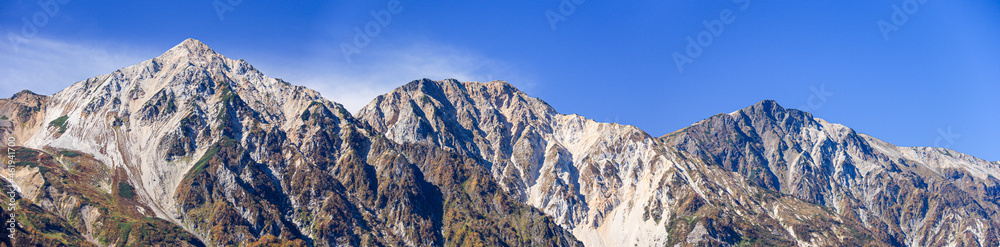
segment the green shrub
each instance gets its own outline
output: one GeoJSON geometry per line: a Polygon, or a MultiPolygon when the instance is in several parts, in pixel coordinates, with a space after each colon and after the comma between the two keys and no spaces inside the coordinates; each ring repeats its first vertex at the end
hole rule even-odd
{"type": "Polygon", "coordinates": [[[59,129],[59,133],[65,133],[65,132],[67,128],[67,124],[68,116],[64,115],[50,122],[49,125],[51,127],[58,127],[59,129]]]}
{"type": "Polygon", "coordinates": [[[66,150],[61,152],[62,155],[68,157],[76,157],[82,155],[79,153],[74,151],[66,150]]]}
{"type": "Polygon", "coordinates": [[[129,184],[125,182],[119,182],[118,185],[118,195],[122,197],[123,198],[130,199],[134,199],[135,195],[134,188],[129,184]]]}

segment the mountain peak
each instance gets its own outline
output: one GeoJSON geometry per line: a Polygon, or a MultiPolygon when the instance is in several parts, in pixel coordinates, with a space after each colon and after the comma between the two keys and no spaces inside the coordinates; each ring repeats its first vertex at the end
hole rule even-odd
{"type": "Polygon", "coordinates": [[[406,89],[415,89],[422,85],[443,85],[447,84],[456,85],[463,85],[467,84],[472,85],[481,85],[489,87],[510,88],[516,88],[511,84],[502,80],[496,80],[485,82],[476,82],[472,81],[466,82],[462,82],[457,79],[451,78],[446,79],[438,81],[431,79],[425,78],[421,78],[423,79],[414,80],[400,87],[406,89]]]}
{"type": "Polygon", "coordinates": [[[17,93],[16,93],[11,97],[12,99],[19,98],[26,96],[39,96],[39,95],[29,90],[23,90],[17,93]]]}
{"type": "Polygon", "coordinates": [[[211,50],[211,48],[207,45],[200,41],[192,38],[188,38],[173,48],[173,49],[182,48],[190,51],[203,50],[211,50]]]}
{"type": "Polygon", "coordinates": [[[783,108],[774,100],[767,99],[759,102],[753,105],[752,107],[762,107],[766,109],[779,108],[783,108]]]}
{"type": "Polygon", "coordinates": [[[181,57],[208,57],[213,56],[218,54],[207,45],[200,41],[192,38],[188,38],[179,44],[170,49],[166,52],[162,54],[159,58],[170,60],[177,59],[181,57]]]}
{"type": "Polygon", "coordinates": [[[767,99],[769,100],[763,100],[756,103],[755,104],[734,112],[735,113],[742,111],[744,113],[752,115],[763,114],[767,116],[773,117],[776,115],[782,114],[786,112],[786,109],[779,105],[776,101],[767,99]]]}

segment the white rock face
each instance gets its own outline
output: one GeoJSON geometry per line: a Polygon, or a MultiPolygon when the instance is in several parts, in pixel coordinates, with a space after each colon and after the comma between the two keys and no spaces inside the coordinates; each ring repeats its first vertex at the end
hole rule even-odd
{"type": "MultiPolygon", "coordinates": [[[[897,180],[923,176],[924,181],[946,181],[939,176],[914,175],[924,167],[932,171],[952,168],[971,173],[980,187],[988,177],[999,177],[997,164],[948,150],[927,148],[900,148],[799,111],[785,110],[770,100],[729,114],[720,114],[661,138],[654,138],[634,126],[601,123],[578,116],[559,114],[541,100],[532,98],[503,82],[459,82],[454,80],[434,81],[425,79],[412,82],[376,99],[359,111],[358,117],[395,142],[433,144],[481,159],[504,188],[552,217],[588,246],[655,246],[671,243],[727,243],[734,239],[719,230],[734,229],[731,225],[698,221],[687,235],[671,237],[667,225],[698,218],[672,218],[692,214],[682,209],[693,200],[701,201],[730,218],[768,229],[782,229],[773,236],[804,246],[845,245],[845,237],[878,232],[895,232],[906,236],[907,245],[928,245],[940,240],[936,236],[957,233],[946,229],[971,229],[982,233],[984,228],[965,221],[944,224],[949,228],[907,224],[896,227],[898,220],[942,219],[925,211],[918,217],[890,215],[891,205],[913,199],[897,198],[884,188],[915,185],[897,184],[897,180]],[[809,218],[817,215],[836,223],[819,233],[809,230],[809,218]],[[787,195],[769,200],[762,188],[770,188],[787,195]],[[853,221],[869,228],[866,233],[851,232],[853,221]],[[890,223],[889,228],[873,226],[872,220],[890,223]],[[843,213],[860,206],[856,215],[843,213]],[[833,208],[837,213],[825,212],[823,206],[833,208]]],[[[944,218],[966,218],[978,209],[942,210],[944,218]]],[[[918,198],[946,188],[926,188],[912,196],[918,198]]],[[[957,243],[963,240],[953,238],[942,241],[957,243]]]]}
{"type": "Polygon", "coordinates": [[[997,220],[987,216],[997,211],[996,190],[1000,168],[994,163],[942,148],[898,147],[838,124],[833,124],[801,111],[782,108],[772,101],[764,101],[753,106],[725,115],[718,115],[662,137],[664,141],[682,151],[713,158],[709,163],[729,168],[745,176],[763,178],[753,183],[777,190],[805,201],[833,208],[842,215],[853,210],[867,228],[905,236],[899,243],[916,247],[942,244],[966,244],[970,241],[983,243],[989,234],[966,235],[962,229],[973,229],[977,232],[983,232],[984,226],[996,236],[997,220]],[[752,176],[756,169],[766,171],[764,176],[752,176]],[[873,221],[879,221],[883,226],[873,226],[873,221]]]}
{"type": "MultiPolygon", "coordinates": [[[[50,147],[82,151],[91,154],[114,170],[119,168],[126,173],[141,199],[154,209],[156,216],[176,222],[181,218],[176,207],[174,192],[184,175],[211,144],[216,142],[222,137],[195,133],[185,128],[183,121],[194,121],[193,126],[204,129],[214,128],[222,106],[228,107],[226,101],[229,93],[238,94],[257,114],[263,128],[275,127],[287,129],[295,125],[287,116],[296,116],[314,101],[326,101],[315,91],[267,77],[242,60],[233,60],[216,53],[200,41],[188,39],[158,57],[100,76],[81,81],[49,97],[43,113],[42,124],[66,116],[66,130],[61,134],[59,128],[50,127],[18,135],[24,146],[39,149],[50,147]]],[[[251,119],[234,119],[245,126],[254,124],[251,119]]]]}
{"type": "MultiPolygon", "coordinates": [[[[288,200],[288,207],[316,214],[325,209],[316,205],[330,196],[310,195],[309,190],[325,190],[288,182],[288,171],[308,172],[314,159],[340,158],[328,163],[358,164],[343,153],[366,152],[367,138],[381,134],[394,143],[425,143],[468,156],[483,165],[505,190],[548,215],[588,246],[659,246],[667,244],[849,246],[852,239],[873,236],[911,246],[986,243],[1000,235],[1000,220],[989,217],[1000,212],[1000,162],[989,162],[947,149],[899,147],[795,110],[787,110],[768,100],[728,114],[720,114],[662,137],[653,137],[633,126],[597,122],[580,116],[559,114],[542,100],[533,98],[503,82],[414,81],[372,101],[356,114],[359,124],[337,104],[324,99],[317,92],[265,76],[244,61],[222,57],[197,40],[189,39],[158,57],[107,74],[81,81],[49,97],[21,93],[0,102],[0,107],[39,102],[30,118],[16,120],[26,128],[0,128],[0,137],[14,136],[25,147],[38,149],[59,148],[84,151],[109,166],[110,171],[125,174],[142,202],[148,205],[156,216],[171,221],[204,238],[205,229],[192,229],[178,208],[175,192],[188,171],[216,143],[230,136],[247,149],[249,160],[263,166],[283,192],[300,194],[288,200]],[[356,137],[365,141],[339,143],[340,147],[318,145],[312,138],[326,133],[320,127],[305,128],[306,110],[318,103],[325,106],[322,120],[331,122],[323,128],[344,128],[333,140],[356,137]],[[281,136],[270,151],[263,148],[273,137],[242,135],[253,129],[281,136]],[[289,183],[306,189],[292,192],[289,183]]],[[[215,174],[225,198],[252,225],[259,224],[258,212],[241,207],[239,181],[253,180],[249,173],[222,169],[215,174]]],[[[40,193],[38,172],[22,169],[14,177],[26,197],[40,193]]],[[[397,155],[390,152],[368,154],[369,162],[388,163],[397,155]]],[[[292,217],[297,230],[308,236],[313,230],[304,219],[292,217]]],[[[397,209],[364,205],[361,210],[373,215],[397,209]]],[[[86,223],[100,216],[91,208],[82,210],[86,223]]],[[[396,224],[388,235],[405,235],[406,226],[396,224]]],[[[38,202],[50,208],[61,201],[38,202]]]]}
{"type": "Polygon", "coordinates": [[[683,170],[672,158],[665,156],[654,138],[633,126],[597,122],[580,116],[559,114],[542,101],[528,96],[504,82],[423,81],[416,81],[375,99],[356,115],[395,142],[417,142],[430,143],[484,159],[496,179],[509,191],[555,218],[557,222],[573,232],[575,236],[589,246],[620,246],[637,244],[643,246],[662,244],[667,238],[663,226],[642,219],[643,210],[632,210],[663,193],[655,191],[656,181],[670,171],[683,170]]]}
{"type": "MultiPolygon", "coordinates": [[[[171,221],[209,245],[245,245],[271,234],[284,241],[298,239],[317,246],[396,245],[438,245],[443,242],[441,188],[428,182],[396,145],[358,122],[340,105],[322,98],[317,92],[265,76],[243,61],[224,58],[197,40],[189,39],[158,57],[104,75],[78,82],[66,89],[48,97],[24,93],[10,99],[0,99],[2,113],[29,116],[16,120],[29,128],[0,127],[0,137],[15,136],[21,146],[49,152],[67,149],[89,154],[106,166],[99,170],[113,174],[113,184],[129,183],[134,187],[136,200],[151,210],[136,206],[137,217],[151,215],[171,221]]],[[[505,244],[523,243],[524,239],[503,235],[514,230],[525,233],[538,232],[547,236],[528,241],[536,243],[559,243],[571,246],[578,244],[569,234],[522,205],[496,205],[495,208],[516,210],[511,214],[496,213],[491,209],[458,210],[450,215],[462,221],[475,222],[470,216],[487,215],[492,220],[539,221],[529,229],[509,227],[500,231],[480,227],[475,230],[501,238],[505,244]]],[[[94,241],[92,234],[103,231],[93,207],[57,206],[58,200],[40,201],[44,209],[74,209],[87,227],[76,230],[88,233],[87,240],[94,241]]],[[[23,192],[30,197],[46,189],[38,170],[21,169],[22,175],[11,181],[30,186],[23,192]]],[[[473,199],[447,187],[444,192],[464,207],[473,199]]],[[[98,189],[108,194],[112,184],[101,183],[98,189]]],[[[493,180],[477,181],[492,186],[493,180]]],[[[457,179],[478,179],[478,173],[474,176],[457,179]]],[[[65,218],[70,214],[55,212],[65,218]]],[[[398,130],[406,134],[415,130],[398,130]]]]}

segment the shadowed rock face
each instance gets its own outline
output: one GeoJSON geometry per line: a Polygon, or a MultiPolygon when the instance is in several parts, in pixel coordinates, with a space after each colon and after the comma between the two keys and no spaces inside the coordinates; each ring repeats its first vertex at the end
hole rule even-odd
{"type": "Polygon", "coordinates": [[[857,215],[865,227],[873,230],[876,234],[889,237],[892,243],[914,246],[944,245],[954,243],[971,244],[997,242],[998,222],[993,216],[998,209],[993,191],[1000,175],[997,164],[946,149],[897,147],[840,125],[814,118],[807,112],[782,108],[772,101],[763,101],[750,107],[728,114],[717,115],[660,138],[669,146],[700,157],[709,165],[737,173],[745,177],[754,185],[782,192],[804,201],[828,207],[842,215],[857,215]]]}
{"type": "Polygon", "coordinates": [[[898,147],[797,110],[785,109],[773,101],[764,101],[736,112],[716,115],[681,130],[656,138],[633,126],[597,122],[580,116],[561,114],[540,99],[533,98],[504,82],[414,81],[378,97],[354,115],[314,91],[263,75],[243,60],[228,59],[197,40],[189,39],[156,58],[80,82],[49,97],[24,91],[0,102],[0,111],[8,125],[0,124],[0,135],[16,139],[17,156],[12,179],[26,214],[17,220],[44,219],[44,224],[25,225],[17,230],[44,245],[210,245],[398,246],[459,245],[514,246],[658,246],[662,245],[765,246],[811,245],[826,246],[884,245],[889,246],[996,245],[1000,226],[994,218],[1000,196],[1000,162],[988,162],[947,149],[898,147]]]}
{"type": "Polygon", "coordinates": [[[374,100],[358,112],[357,117],[394,142],[436,146],[472,157],[511,194],[552,216],[586,244],[600,246],[714,243],[735,245],[741,243],[845,245],[871,243],[894,245],[925,245],[995,241],[996,225],[990,216],[997,208],[988,197],[997,165],[949,150],[896,147],[840,125],[832,124],[801,111],[785,109],[773,101],[764,101],[730,114],[720,114],[657,139],[632,126],[597,122],[577,116],[559,114],[542,101],[528,96],[504,82],[433,81],[425,79],[412,82],[374,100]],[[958,181],[939,175],[948,169],[974,173],[967,181],[958,181]],[[960,219],[937,224],[919,223],[945,219],[960,219]]]}
{"type": "Polygon", "coordinates": [[[35,131],[43,126],[42,120],[37,113],[41,111],[46,107],[48,98],[47,96],[38,95],[28,90],[23,90],[6,99],[0,99],[0,137],[6,143],[9,137],[22,136],[35,131]]]}
{"type": "Polygon", "coordinates": [[[354,119],[341,105],[324,99],[315,91],[264,76],[244,61],[228,59],[197,40],[189,39],[158,57],[108,74],[84,80],[51,96],[33,96],[25,92],[0,101],[0,113],[14,116],[28,111],[12,125],[2,129],[5,136],[11,136],[48,166],[18,165],[14,182],[25,187],[30,202],[68,222],[72,227],[66,233],[99,245],[173,245],[171,231],[103,231],[110,225],[154,222],[152,229],[175,229],[188,236],[188,245],[251,245],[264,244],[361,246],[442,245],[446,243],[521,246],[580,246],[573,236],[536,209],[509,198],[479,166],[463,166],[464,156],[435,147],[401,146],[354,119]],[[72,152],[88,159],[84,166],[94,171],[93,178],[73,178],[75,186],[59,187],[64,175],[78,172],[59,152],[72,152]],[[450,158],[423,159],[424,154],[450,158]],[[427,174],[419,167],[434,167],[427,174]]]}

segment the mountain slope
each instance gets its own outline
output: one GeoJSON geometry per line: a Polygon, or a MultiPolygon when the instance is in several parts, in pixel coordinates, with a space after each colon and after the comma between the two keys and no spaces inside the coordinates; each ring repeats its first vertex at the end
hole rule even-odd
{"type": "MultiPolygon", "coordinates": [[[[135,200],[134,190],[122,176],[121,170],[113,171],[86,155],[72,151],[51,149],[45,151],[18,147],[8,151],[14,154],[17,162],[7,169],[15,171],[11,177],[17,184],[16,189],[20,208],[12,211],[19,215],[25,208],[32,215],[49,215],[38,218],[31,216],[17,219],[27,228],[34,228],[38,231],[56,231],[44,235],[69,242],[61,243],[73,246],[83,245],[88,241],[104,245],[157,245],[204,246],[196,237],[170,222],[147,215],[150,209],[135,200]]],[[[14,237],[19,241],[37,242],[33,238],[14,237]]],[[[42,245],[57,245],[54,243],[46,243],[42,245]]]]}
{"type": "Polygon", "coordinates": [[[809,202],[830,207],[840,214],[856,214],[861,217],[865,227],[891,236],[893,242],[914,246],[944,245],[953,243],[995,245],[1000,223],[992,217],[998,212],[996,190],[1000,175],[997,165],[971,156],[940,148],[908,148],[895,146],[840,125],[829,123],[806,112],[783,108],[773,101],[763,101],[755,105],[729,114],[720,114],[660,138],[675,149],[696,155],[712,165],[746,176],[755,185],[788,194],[809,202]]]}
{"type": "MultiPolygon", "coordinates": [[[[715,180],[707,178],[719,173],[703,165],[701,161],[662,147],[657,139],[632,126],[596,122],[579,116],[559,114],[542,101],[528,96],[504,82],[475,83],[450,80],[434,81],[424,79],[412,82],[374,100],[357,114],[360,119],[395,142],[437,146],[473,157],[499,181],[505,190],[554,217],[560,225],[570,230],[587,245],[600,246],[638,245],[642,246],[675,243],[694,232],[690,239],[730,243],[775,240],[767,243],[788,243],[795,240],[790,236],[770,233],[765,229],[782,228],[776,221],[760,221],[749,216],[719,224],[707,217],[722,211],[737,214],[755,215],[770,210],[754,204],[729,208],[713,205],[735,205],[733,196],[712,195],[721,188],[738,186],[737,178],[715,180]],[[701,227],[727,236],[700,236],[694,229],[699,219],[704,221],[701,227]],[[669,231],[663,229],[687,216],[685,224],[669,231]],[[760,234],[760,238],[742,237],[746,233],[760,234]]],[[[758,192],[746,190],[731,193],[748,198],[758,192]]]]}
{"type": "MultiPolygon", "coordinates": [[[[80,233],[73,228],[64,220],[58,216],[36,205],[23,200],[18,200],[23,197],[15,191],[0,194],[0,199],[9,203],[11,199],[17,201],[13,205],[7,204],[0,208],[0,219],[5,222],[7,234],[0,235],[0,246],[94,246],[85,240],[80,233]],[[13,229],[9,228],[10,221],[15,223],[13,229]],[[28,224],[18,224],[23,221],[28,224]],[[9,217],[13,213],[15,217],[9,217]]],[[[0,185],[8,189],[11,184],[5,180],[0,180],[0,185]]]]}
{"type": "MultiPolygon", "coordinates": [[[[963,200],[937,195],[956,189],[950,181],[932,180],[938,183],[927,190],[884,196],[904,188],[922,188],[924,179],[935,172],[917,169],[906,174],[857,175],[890,168],[889,156],[850,156],[883,146],[868,145],[873,139],[842,126],[829,124],[804,112],[785,110],[770,100],[733,114],[722,114],[662,138],[655,138],[632,126],[596,122],[579,116],[559,114],[544,102],[528,96],[505,82],[459,82],[454,80],[434,81],[425,79],[412,82],[375,99],[357,113],[357,117],[394,142],[436,146],[472,157],[500,183],[503,189],[552,216],[587,245],[603,246],[713,243],[727,245],[758,243],[769,245],[849,245],[862,244],[917,245],[959,242],[983,242],[995,238],[987,220],[985,225],[970,224],[989,218],[995,207],[957,204],[963,200]],[[972,219],[943,228],[932,224],[899,226],[921,210],[930,211],[928,220],[963,217],[972,219]],[[923,198],[944,203],[929,209],[921,209],[913,201],[923,198]],[[802,142],[780,141],[791,133],[813,138],[802,142]],[[948,238],[949,234],[957,234],[972,226],[973,237],[948,238]],[[877,209],[854,212],[846,209],[866,205],[877,209]],[[908,205],[906,209],[893,208],[893,203],[908,205]]],[[[903,152],[896,156],[914,157],[928,154],[930,160],[976,174],[965,186],[993,186],[982,174],[996,167],[963,155],[949,160],[928,151],[920,154],[903,152]]]]}
{"type": "Polygon", "coordinates": [[[156,58],[76,83],[50,97],[24,91],[0,102],[0,136],[15,143],[14,172],[4,183],[14,185],[26,214],[18,217],[19,231],[36,243],[59,245],[147,245],[428,246],[451,245],[516,246],[754,246],[886,246],[997,245],[1000,225],[994,218],[1000,193],[1000,162],[989,162],[947,149],[898,147],[797,110],[786,109],[769,100],[732,113],[716,115],[668,135],[656,138],[633,126],[599,122],[576,115],[565,115],[505,82],[413,81],[375,99],[354,115],[312,90],[263,75],[243,60],[227,59],[199,41],[188,39],[156,58]]]}
{"type": "MultiPolygon", "coordinates": [[[[322,98],[317,92],[265,76],[244,61],[228,59],[197,40],[189,39],[157,57],[107,74],[82,81],[49,97],[21,95],[0,103],[16,104],[0,113],[26,116],[2,132],[18,140],[17,144],[49,154],[64,149],[93,156],[92,168],[113,171],[115,185],[128,187],[141,214],[165,220],[188,231],[207,245],[242,245],[280,242],[293,245],[440,245],[452,241],[511,246],[538,245],[578,245],[571,235],[529,206],[505,203],[506,212],[488,208],[463,209],[477,200],[504,198],[504,194],[478,187],[459,190],[462,184],[489,185],[491,177],[470,175],[429,183],[412,159],[396,145],[359,123],[340,105],[322,98]]],[[[111,243],[97,238],[88,229],[95,226],[90,222],[76,226],[88,240],[103,245],[111,243]]],[[[103,204],[84,200],[83,207],[103,204]]],[[[98,217],[130,210],[122,209],[98,217]]],[[[103,186],[100,182],[85,189],[103,186]]]]}

